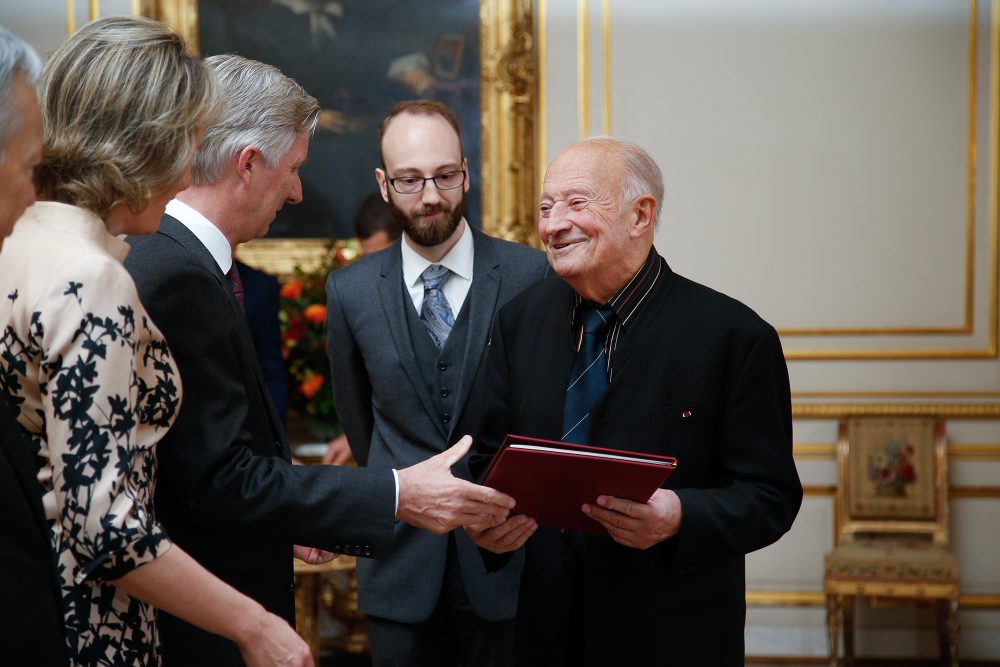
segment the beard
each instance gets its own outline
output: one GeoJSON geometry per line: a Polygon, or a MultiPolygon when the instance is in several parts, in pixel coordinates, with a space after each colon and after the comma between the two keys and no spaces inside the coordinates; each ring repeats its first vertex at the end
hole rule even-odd
{"type": "Polygon", "coordinates": [[[466,194],[463,189],[460,201],[451,209],[443,199],[439,205],[429,207],[421,206],[411,211],[407,211],[399,207],[391,195],[389,203],[391,212],[403,231],[413,242],[422,247],[433,247],[441,244],[450,238],[457,228],[464,215],[466,203],[466,194]],[[437,213],[445,213],[439,220],[418,220],[419,216],[431,215],[437,213]]]}

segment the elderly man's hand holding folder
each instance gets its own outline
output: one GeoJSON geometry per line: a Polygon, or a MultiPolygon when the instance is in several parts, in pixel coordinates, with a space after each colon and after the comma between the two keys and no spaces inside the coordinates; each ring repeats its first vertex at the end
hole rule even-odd
{"type": "Polygon", "coordinates": [[[676,460],[670,457],[508,435],[487,470],[482,483],[510,495],[517,501],[510,518],[496,525],[472,522],[465,525],[465,530],[479,547],[497,553],[512,551],[523,545],[539,526],[591,532],[607,532],[613,539],[626,546],[644,549],[675,534],[680,526],[680,504],[675,492],[659,488],[676,466],[676,460]]]}

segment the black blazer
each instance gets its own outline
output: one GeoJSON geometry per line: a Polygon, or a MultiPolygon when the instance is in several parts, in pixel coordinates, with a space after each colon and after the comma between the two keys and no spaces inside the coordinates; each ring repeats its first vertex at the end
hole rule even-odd
{"type": "Polygon", "coordinates": [[[66,664],[64,626],[61,598],[54,569],[54,557],[41,501],[42,490],[37,480],[31,454],[31,445],[25,438],[5,399],[0,397],[0,508],[0,595],[0,658],[5,664],[57,666],[66,664]]]}
{"type": "MultiPolygon", "coordinates": [[[[592,442],[600,446],[675,456],[679,466],[664,486],[676,490],[682,505],[682,525],[677,536],[644,551],[621,546],[606,536],[583,534],[568,540],[554,531],[540,529],[527,543],[516,639],[521,664],[565,664],[565,644],[560,633],[568,614],[580,614],[586,628],[585,664],[671,665],[701,667],[742,665],[745,610],[744,554],[771,544],[790,528],[803,494],[793,460],[789,382],[781,347],[775,330],[741,303],[666,270],[619,339],[610,386],[592,410],[592,442]],[[570,601],[571,585],[560,562],[567,544],[581,552],[582,600],[570,601]]],[[[562,423],[562,406],[575,351],[571,327],[573,290],[559,278],[551,276],[501,310],[492,341],[487,371],[485,420],[473,466],[481,471],[507,432],[558,440],[562,423]]]]}
{"type": "MultiPolygon", "coordinates": [[[[392,543],[395,488],[392,471],[322,466],[291,466],[288,441],[269,397],[243,313],[213,256],[187,228],[168,215],[155,235],[128,239],[133,248],[125,262],[149,315],[164,335],[179,368],[183,392],[182,405],[174,425],[158,446],[159,472],[155,499],[158,516],[172,539],[208,569],[277,614],[294,623],[292,544],[302,544],[363,557],[384,557],[392,543]]],[[[159,622],[166,665],[242,665],[235,645],[160,613],[159,622]]]]}

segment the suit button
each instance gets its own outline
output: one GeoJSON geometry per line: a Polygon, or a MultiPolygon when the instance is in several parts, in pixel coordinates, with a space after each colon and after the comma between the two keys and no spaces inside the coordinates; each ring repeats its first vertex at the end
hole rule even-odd
{"type": "Polygon", "coordinates": [[[441,418],[442,422],[446,424],[450,422],[450,418],[451,418],[450,414],[446,412],[447,413],[443,413],[441,418]]]}
{"type": "Polygon", "coordinates": [[[447,362],[441,361],[438,365],[438,369],[443,372],[447,370],[448,366],[447,362]]]}
{"type": "Polygon", "coordinates": [[[446,388],[442,388],[440,391],[440,395],[443,399],[449,396],[451,392],[450,391],[450,390],[446,388]]]}

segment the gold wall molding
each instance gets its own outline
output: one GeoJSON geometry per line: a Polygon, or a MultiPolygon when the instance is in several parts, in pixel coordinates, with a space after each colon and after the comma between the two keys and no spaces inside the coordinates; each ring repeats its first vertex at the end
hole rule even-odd
{"type": "Polygon", "coordinates": [[[819,391],[791,391],[792,399],[799,398],[903,398],[996,398],[1000,399],[1000,391],[990,390],[969,390],[947,391],[919,390],[823,390],[819,391]]]}
{"type": "MultiPolygon", "coordinates": [[[[989,156],[986,185],[988,202],[987,225],[988,242],[986,280],[988,297],[986,321],[988,341],[982,348],[822,348],[785,349],[787,360],[868,360],[993,359],[998,357],[998,262],[998,181],[1000,174],[997,145],[1000,120],[1000,46],[1000,0],[991,0],[990,33],[988,115],[989,156]]],[[[975,252],[976,132],[977,123],[976,102],[978,87],[978,61],[979,25],[977,0],[970,0],[969,43],[968,152],[966,187],[966,288],[964,296],[965,320],[964,325],[938,328],[931,327],[779,328],[781,336],[873,336],[966,335],[973,333],[974,310],[975,252]]]]}
{"type": "MultiPolygon", "coordinates": [[[[537,142],[536,146],[537,186],[536,192],[540,193],[542,181],[547,164],[548,134],[548,23],[548,0],[537,0],[536,29],[537,83],[536,96],[537,142]]],[[[534,207],[532,211],[534,216],[534,207]]]]}
{"type": "MultiPolygon", "coordinates": [[[[535,215],[537,195],[535,135],[536,63],[531,0],[480,0],[481,118],[482,165],[481,181],[474,186],[481,189],[483,231],[502,238],[537,246],[535,215]]],[[[297,264],[303,267],[316,266],[321,263],[327,239],[258,239],[240,247],[237,254],[243,260],[271,273],[287,276],[297,264]]],[[[198,20],[196,0],[141,0],[141,13],[166,22],[185,38],[193,51],[198,52],[198,20]]]]}
{"type": "Polygon", "coordinates": [[[589,70],[589,0],[577,0],[577,65],[578,87],[578,133],[580,138],[588,137],[590,130],[589,111],[590,103],[589,70]]]}
{"type": "Polygon", "coordinates": [[[854,416],[930,416],[954,419],[993,419],[1000,418],[1000,403],[811,403],[793,402],[792,409],[793,419],[837,419],[854,416]]]}
{"type": "Polygon", "coordinates": [[[612,119],[612,73],[611,69],[612,47],[611,24],[611,0],[602,0],[602,46],[603,68],[603,97],[602,122],[603,134],[608,136],[612,135],[613,128],[612,119]]]}
{"type": "MultiPolygon", "coordinates": [[[[1000,461],[1000,444],[978,444],[965,443],[961,444],[949,444],[947,448],[947,456],[954,461],[1000,461]]],[[[793,455],[795,459],[800,461],[809,460],[834,460],[836,455],[836,445],[823,443],[802,443],[793,445],[793,455]]]]}
{"type": "MultiPolygon", "coordinates": [[[[794,591],[778,590],[748,590],[745,594],[747,604],[753,606],[808,606],[825,607],[826,602],[824,592],[818,591],[798,590],[794,591]]],[[[1000,608],[1000,595],[994,594],[959,594],[959,609],[993,609],[1000,608]]]]}
{"type": "MultiPolygon", "coordinates": [[[[801,328],[787,327],[777,329],[781,336],[905,336],[928,335],[968,335],[972,333],[974,320],[975,212],[976,157],[978,68],[978,41],[979,35],[978,0],[969,0],[968,45],[968,78],[966,156],[966,203],[965,218],[966,224],[965,261],[964,320],[962,324],[950,326],[866,327],[833,327],[801,328]]],[[[991,70],[991,80],[996,78],[995,70],[991,70]]]]}

